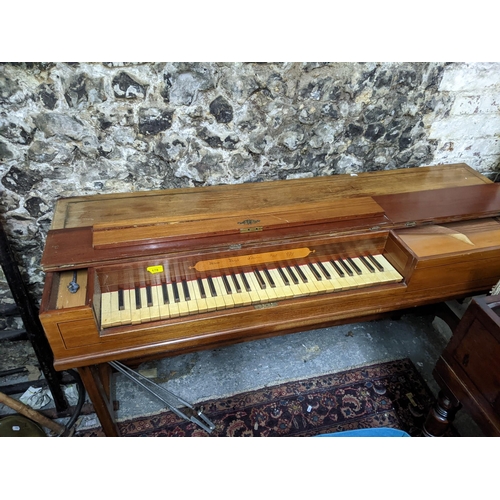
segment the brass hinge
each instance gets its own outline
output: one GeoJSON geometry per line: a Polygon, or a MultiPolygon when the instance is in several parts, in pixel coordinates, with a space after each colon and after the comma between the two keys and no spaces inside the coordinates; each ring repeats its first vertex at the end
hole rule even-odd
{"type": "Polygon", "coordinates": [[[240,229],[240,233],[254,232],[258,232],[263,230],[263,227],[261,226],[257,226],[259,227],[242,228],[240,229]]]}

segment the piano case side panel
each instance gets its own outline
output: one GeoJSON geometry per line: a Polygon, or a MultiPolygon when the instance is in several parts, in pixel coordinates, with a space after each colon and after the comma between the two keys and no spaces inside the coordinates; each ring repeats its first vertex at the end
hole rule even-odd
{"type": "Polygon", "coordinates": [[[94,272],[91,268],[88,273],[80,271],[87,279],[86,283],[81,282],[81,287],[79,292],[84,295],[76,298],[68,294],[68,300],[62,300],[61,296],[69,293],[64,288],[66,280],[61,277],[69,272],[55,272],[47,273],[39,316],[46,335],[56,359],[67,355],[68,348],[95,343],[99,343],[100,339],[97,323],[92,304],[95,300],[94,293],[94,272]]]}
{"type": "Polygon", "coordinates": [[[396,237],[393,231],[391,231],[388,236],[383,254],[400,274],[405,278],[405,282],[408,282],[411,278],[412,273],[416,263],[416,257],[409,247],[402,242],[399,238],[396,237]]]}
{"type": "Polygon", "coordinates": [[[442,287],[456,286],[458,288],[465,288],[470,295],[475,292],[486,291],[490,289],[497,282],[500,277],[500,251],[495,251],[490,254],[490,258],[471,256],[464,257],[464,261],[457,263],[444,263],[440,266],[421,268],[416,268],[409,285],[410,290],[421,290],[428,289],[437,290],[442,287]]]}
{"type": "Polygon", "coordinates": [[[453,286],[459,289],[466,289],[471,293],[488,289],[496,283],[500,277],[500,223],[494,219],[485,219],[478,221],[466,221],[441,225],[425,226],[409,229],[398,230],[394,232],[394,238],[416,256],[415,267],[408,282],[409,291],[429,289],[437,290],[441,288],[453,286]]]}

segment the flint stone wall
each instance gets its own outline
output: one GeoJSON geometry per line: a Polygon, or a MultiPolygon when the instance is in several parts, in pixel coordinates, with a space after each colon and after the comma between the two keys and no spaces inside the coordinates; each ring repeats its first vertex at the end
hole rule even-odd
{"type": "MultiPolygon", "coordinates": [[[[56,198],[68,196],[263,181],[391,169],[464,161],[494,179],[499,170],[500,88],[500,63],[453,64],[437,63],[19,63],[0,64],[0,180],[2,216],[23,273],[36,300],[40,300],[44,277],[39,265],[56,198]]],[[[12,302],[5,279],[0,274],[0,302],[12,302]]]]}

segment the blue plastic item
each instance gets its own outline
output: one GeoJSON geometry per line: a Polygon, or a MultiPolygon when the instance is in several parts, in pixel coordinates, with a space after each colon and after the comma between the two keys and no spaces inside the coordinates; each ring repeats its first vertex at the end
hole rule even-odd
{"type": "Polygon", "coordinates": [[[342,431],[335,433],[330,433],[317,435],[316,437],[412,437],[407,433],[399,429],[389,428],[377,428],[361,429],[346,431],[342,431]]]}

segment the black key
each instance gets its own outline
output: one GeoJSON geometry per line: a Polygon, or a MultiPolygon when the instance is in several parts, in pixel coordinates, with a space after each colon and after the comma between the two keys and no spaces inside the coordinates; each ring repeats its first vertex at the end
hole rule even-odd
{"type": "Polygon", "coordinates": [[[252,290],[248,282],[244,273],[240,273],[241,279],[242,277],[243,284],[245,288],[246,291],[248,292],[252,291],[252,290]]]}
{"type": "Polygon", "coordinates": [[[186,301],[191,300],[189,289],[188,285],[186,280],[181,280],[182,287],[184,295],[186,301]]]}
{"type": "Polygon", "coordinates": [[[345,275],[343,271],[337,264],[334,260],[331,260],[330,262],[334,268],[337,273],[338,273],[341,278],[345,277],[345,275]]]}
{"type": "Polygon", "coordinates": [[[375,271],[375,269],[371,264],[364,256],[360,256],[359,258],[361,261],[367,268],[371,273],[374,273],[375,271]]]}
{"type": "Polygon", "coordinates": [[[298,279],[293,271],[290,266],[286,266],[288,267],[286,268],[289,274],[292,279],[293,282],[296,286],[299,282],[298,279]]]}
{"type": "Polygon", "coordinates": [[[347,258],[348,263],[349,263],[358,275],[361,275],[362,273],[362,271],[351,258],[347,258]]]}
{"type": "Polygon", "coordinates": [[[207,281],[209,285],[210,292],[212,297],[216,297],[217,295],[217,294],[213,281],[211,277],[207,277],[207,281]]]}
{"type": "Polygon", "coordinates": [[[331,279],[331,275],[321,262],[318,262],[316,263],[322,272],[326,279],[331,279]]]}
{"type": "Polygon", "coordinates": [[[280,275],[285,285],[290,286],[290,283],[287,277],[284,272],[281,268],[277,268],[280,275]]]}
{"type": "Polygon", "coordinates": [[[272,277],[267,269],[264,269],[263,271],[265,276],[267,279],[271,287],[271,288],[275,288],[276,286],[274,281],[272,277]]]}
{"type": "Polygon", "coordinates": [[[308,278],[306,276],[302,271],[298,265],[295,265],[295,268],[299,276],[305,284],[306,283],[308,282],[308,278]]]}
{"type": "Polygon", "coordinates": [[[235,274],[231,274],[232,280],[235,287],[237,293],[241,293],[241,288],[239,283],[235,274]]]}
{"type": "Polygon", "coordinates": [[[254,274],[256,277],[259,284],[262,290],[266,288],[266,284],[259,272],[258,270],[254,270],[254,274]]]}
{"type": "Polygon", "coordinates": [[[153,305],[152,293],[151,286],[149,285],[147,286],[146,287],[146,291],[147,305],[148,307],[152,307],[153,305]]]}
{"type": "Polygon", "coordinates": [[[323,280],[322,279],[322,277],[320,274],[316,269],[312,263],[308,263],[308,266],[316,279],[319,281],[323,280]]]}
{"type": "Polygon", "coordinates": [[[349,276],[353,276],[353,272],[345,262],[341,259],[339,259],[339,261],[341,265],[347,273],[349,276]]]}
{"type": "Polygon", "coordinates": [[[203,283],[201,278],[198,278],[197,281],[201,297],[201,298],[205,299],[206,297],[206,295],[203,283]]]}
{"type": "Polygon", "coordinates": [[[222,280],[227,294],[232,294],[232,292],[228,279],[227,279],[226,275],[222,275],[222,280]]]}
{"type": "Polygon", "coordinates": [[[163,300],[164,304],[169,304],[169,299],[167,287],[166,283],[162,283],[162,288],[163,300]]]}
{"type": "Polygon", "coordinates": [[[141,309],[141,292],[139,287],[136,287],[135,290],[135,295],[136,309],[141,309]]]}
{"type": "Polygon", "coordinates": [[[180,302],[179,290],[178,289],[177,284],[174,280],[172,283],[172,285],[174,296],[174,302],[178,303],[179,302],[180,302]]]}
{"type": "Polygon", "coordinates": [[[377,268],[380,272],[383,272],[384,270],[383,266],[380,263],[374,256],[370,255],[368,255],[368,257],[370,260],[377,268]]]}
{"type": "Polygon", "coordinates": [[[118,307],[120,311],[124,310],[125,309],[124,300],[124,293],[122,289],[119,289],[118,292],[118,307]]]}

